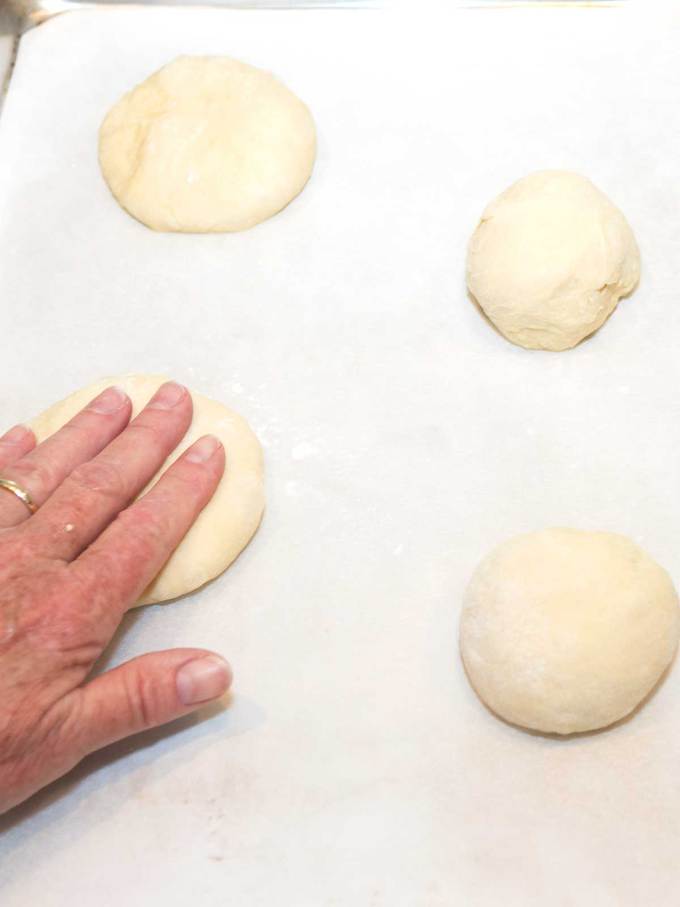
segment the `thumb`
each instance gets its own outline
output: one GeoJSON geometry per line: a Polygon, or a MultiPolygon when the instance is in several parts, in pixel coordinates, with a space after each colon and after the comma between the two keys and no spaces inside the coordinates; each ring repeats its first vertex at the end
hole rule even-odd
{"type": "Polygon", "coordinates": [[[77,733],[84,754],[141,731],[158,726],[191,712],[225,693],[232,681],[232,672],[227,662],[218,655],[199,649],[172,649],[140,656],[103,674],[69,695],[78,699],[70,704],[77,721],[77,733]]]}

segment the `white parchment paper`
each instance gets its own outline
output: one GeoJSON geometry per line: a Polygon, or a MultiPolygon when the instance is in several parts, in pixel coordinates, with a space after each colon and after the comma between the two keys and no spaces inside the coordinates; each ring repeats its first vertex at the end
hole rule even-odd
{"type": "Polygon", "coordinates": [[[250,421],[266,448],[268,508],[262,528],[247,551],[221,579],[183,601],[130,615],[108,656],[111,664],[151,649],[180,645],[211,646],[231,659],[237,680],[229,707],[112,748],[1,821],[0,900],[5,907],[237,905],[241,907],[503,907],[677,905],[680,879],[680,680],[676,669],[635,719],[600,734],[563,741],[525,734],[496,720],[479,703],[465,680],[457,652],[457,617],[463,588],[478,559],[497,541],[520,531],[560,524],[620,531],[640,542],[680,581],[680,307],[677,296],[680,271],[680,22],[650,6],[646,15],[631,9],[299,12],[111,11],[67,14],[25,36],[0,125],[1,423],[23,420],[95,377],[127,371],[164,371],[237,409],[250,421]],[[247,233],[218,236],[156,235],[130,218],[115,204],[98,172],[95,134],[106,111],[124,91],[179,53],[226,53],[272,70],[309,104],[318,126],[320,156],[303,195],[278,216],[247,233]],[[639,239],[643,263],[642,285],[593,339],[562,355],[522,351],[491,330],[464,294],[464,246],[485,203],[514,179],[543,166],[585,172],[625,211],[639,239]]]}

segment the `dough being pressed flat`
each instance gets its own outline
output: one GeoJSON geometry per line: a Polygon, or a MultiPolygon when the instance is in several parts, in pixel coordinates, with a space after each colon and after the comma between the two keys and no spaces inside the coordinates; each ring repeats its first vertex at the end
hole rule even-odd
{"type": "Polygon", "coordinates": [[[316,154],[315,126],[310,113],[304,103],[270,73],[227,57],[197,57],[183,56],[166,65],[124,96],[106,115],[99,132],[99,157],[102,173],[114,196],[129,213],[154,230],[204,233],[238,231],[252,227],[275,214],[299,194],[310,177],[316,154]]]}
{"type": "Polygon", "coordinates": [[[584,176],[564,171],[540,171],[520,179],[487,206],[469,244],[467,267],[468,288],[489,319],[507,339],[525,348],[557,351],[571,348],[599,328],[615,308],[620,298],[630,293],[640,278],[640,256],[633,232],[619,209],[584,176]]]}
{"type": "MultiPolygon", "coordinates": [[[[192,392],[193,420],[188,432],[148,486],[153,485],[170,464],[191,444],[204,434],[214,434],[222,441],[226,454],[225,472],[212,498],[157,577],[145,591],[137,604],[142,605],[173,599],[199,587],[224,571],[245,547],[259,526],[264,507],[263,458],[259,442],[245,420],[222,404],[192,392]]],[[[104,379],[76,392],[39,415],[31,425],[39,442],[50,436],[104,389],[113,384],[124,389],[132,401],[134,417],[167,378],[156,375],[126,375],[104,379]]]]}
{"type": "Polygon", "coordinates": [[[631,540],[618,534],[558,528],[517,536],[495,548],[479,565],[467,589],[460,624],[460,648],[468,676],[478,695],[493,711],[511,723],[539,731],[566,734],[605,727],[630,713],[652,689],[675,655],[680,631],[680,613],[676,591],[668,574],[631,540]]]}

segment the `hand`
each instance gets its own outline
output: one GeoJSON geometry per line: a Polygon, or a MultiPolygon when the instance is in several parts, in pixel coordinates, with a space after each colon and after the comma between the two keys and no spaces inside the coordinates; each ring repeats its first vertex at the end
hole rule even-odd
{"type": "Polygon", "coordinates": [[[111,638],[122,617],[161,568],[212,495],[224,471],[225,451],[217,439],[206,435],[186,451],[142,499],[132,503],[191,425],[192,401],[187,389],[171,382],[162,386],[146,407],[130,424],[131,402],[117,387],[105,390],[63,428],[37,447],[31,430],[19,426],[0,438],[0,476],[15,481],[28,492],[39,509],[33,516],[20,498],[0,487],[0,814],[74,767],[85,755],[125,736],[168,722],[223,694],[231,682],[231,669],[221,657],[200,649],[176,649],[144,655],[86,682],[87,675],[111,638]]]}

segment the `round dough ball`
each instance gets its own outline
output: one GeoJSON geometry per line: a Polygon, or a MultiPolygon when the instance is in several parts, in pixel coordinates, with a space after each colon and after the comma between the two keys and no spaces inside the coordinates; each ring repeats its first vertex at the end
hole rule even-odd
{"type": "MultiPolygon", "coordinates": [[[[224,571],[246,546],[259,526],[264,507],[263,460],[260,444],[245,420],[222,404],[192,392],[193,420],[188,432],[144,491],[148,490],[175,459],[189,446],[204,434],[213,434],[221,440],[225,448],[227,464],[224,474],[213,496],[183,540],[155,579],[142,595],[137,605],[156,603],[178,597],[199,587],[224,571]]],[[[167,378],[156,375],[126,375],[104,379],[76,392],[39,415],[31,424],[39,442],[50,436],[109,385],[119,385],[132,400],[134,418],[167,378]]]]}
{"type": "Polygon", "coordinates": [[[649,693],[673,658],[678,642],[680,623],[677,594],[667,573],[629,539],[616,534],[559,528],[517,536],[495,548],[479,565],[466,592],[460,627],[460,648],[469,679],[482,700],[498,715],[514,724],[544,732],[567,734],[605,727],[630,713],[649,693]]]}
{"type": "Polygon", "coordinates": [[[517,181],[487,206],[469,244],[467,267],[467,287],[487,316],[507,339],[525,348],[557,351],[571,348],[599,328],[615,308],[620,298],[631,292],[639,280],[640,260],[638,248],[631,229],[620,210],[586,178],[574,173],[559,171],[540,171],[517,181]]]}
{"type": "Polygon", "coordinates": [[[271,74],[227,57],[184,57],[167,64],[123,97],[107,114],[99,133],[99,159],[104,178],[119,203],[138,220],[155,230],[203,233],[245,230],[272,216],[299,194],[308,180],[314,164],[316,143],[314,122],[307,107],[271,74]]]}

